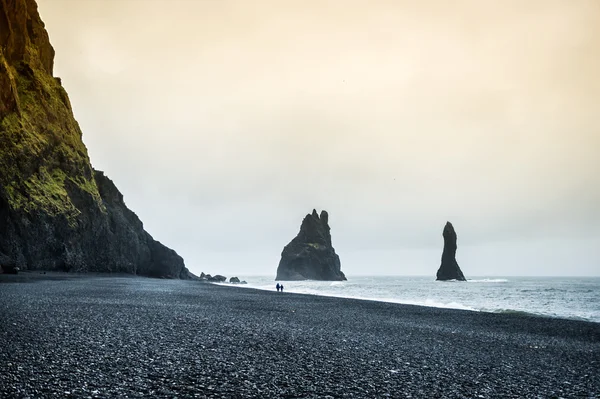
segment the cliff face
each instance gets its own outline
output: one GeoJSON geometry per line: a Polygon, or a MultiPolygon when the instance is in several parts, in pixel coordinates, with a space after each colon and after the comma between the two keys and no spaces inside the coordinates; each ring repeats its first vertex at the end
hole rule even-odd
{"type": "Polygon", "coordinates": [[[341,269],[340,260],[332,245],[327,211],[322,211],[320,217],[314,209],[312,213],[305,216],[298,234],[283,250],[277,273],[276,280],[323,280],[336,281],[347,280],[341,269]]]}
{"type": "Polygon", "coordinates": [[[437,270],[437,280],[453,280],[466,281],[466,280],[456,260],[457,240],[457,236],[452,224],[447,222],[443,231],[444,245],[440,268],[437,270]]]}
{"type": "Polygon", "coordinates": [[[143,228],[142,223],[134,213],[127,208],[120,193],[109,178],[92,168],[78,123],[74,118],[69,100],[59,78],[53,77],[54,52],[34,0],[0,0],[0,266],[7,270],[11,268],[78,271],[121,272],[160,277],[186,278],[190,276],[180,256],[153,239],[143,228]]]}

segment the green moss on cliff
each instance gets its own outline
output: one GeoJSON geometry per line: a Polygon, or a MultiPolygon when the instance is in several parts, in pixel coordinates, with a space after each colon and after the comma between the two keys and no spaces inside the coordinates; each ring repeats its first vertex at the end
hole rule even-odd
{"type": "Polygon", "coordinates": [[[58,81],[36,63],[37,50],[29,45],[26,50],[28,62],[22,61],[18,65],[9,67],[7,72],[16,83],[20,112],[14,112],[4,116],[0,122],[0,184],[4,187],[9,205],[13,208],[29,212],[42,211],[52,215],[63,215],[71,221],[79,214],[69,195],[65,184],[67,179],[81,190],[91,195],[100,209],[104,209],[93,175],[86,148],[81,138],[81,131],[73,116],[67,94],[58,81]]]}
{"type": "Polygon", "coordinates": [[[110,179],[91,167],[79,126],[73,116],[69,99],[58,78],[52,77],[54,52],[37,10],[35,0],[0,0],[0,258],[23,269],[38,270],[117,271],[157,277],[190,278],[181,258],[176,253],[153,240],[135,214],[126,207],[119,192],[110,179]]]}
{"type": "Polygon", "coordinates": [[[38,172],[32,175],[26,180],[22,182],[15,182],[11,183],[7,186],[7,190],[12,201],[11,205],[16,209],[20,209],[30,213],[41,210],[52,216],[64,214],[71,222],[80,212],[73,206],[65,189],[65,181],[66,175],[62,170],[56,169],[50,172],[43,166],[38,172]]]}

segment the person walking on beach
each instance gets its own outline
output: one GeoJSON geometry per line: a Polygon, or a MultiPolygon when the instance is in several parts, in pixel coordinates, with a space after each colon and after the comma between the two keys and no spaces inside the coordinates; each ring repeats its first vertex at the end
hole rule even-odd
{"type": "Polygon", "coordinates": [[[276,288],[277,292],[281,291],[280,290],[280,285],[281,284],[277,283],[276,288]]]}
{"type": "Polygon", "coordinates": [[[281,293],[282,292],[283,292],[284,287],[282,283],[280,286],[281,293]]]}

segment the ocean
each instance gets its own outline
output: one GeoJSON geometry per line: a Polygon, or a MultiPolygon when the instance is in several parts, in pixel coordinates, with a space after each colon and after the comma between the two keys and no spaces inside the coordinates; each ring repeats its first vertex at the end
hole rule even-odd
{"type": "MultiPolygon", "coordinates": [[[[441,282],[429,277],[377,276],[347,276],[349,280],[344,282],[302,281],[283,282],[286,292],[360,299],[435,307],[487,312],[520,312],[546,316],[600,322],[600,277],[497,277],[489,278],[483,277],[470,279],[466,282],[451,281],[441,282]]],[[[244,287],[275,291],[274,276],[239,276],[248,283],[244,287]]]]}

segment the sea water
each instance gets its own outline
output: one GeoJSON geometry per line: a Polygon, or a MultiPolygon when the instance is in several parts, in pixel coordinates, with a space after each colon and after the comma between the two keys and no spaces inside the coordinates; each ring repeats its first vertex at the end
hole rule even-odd
{"type": "MultiPolygon", "coordinates": [[[[465,282],[453,281],[441,282],[429,277],[375,276],[348,276],[348,281],[339,282],[323,281],[295,281],[283,282],[286,292],[371,300],[427,306],[489,312],[522,312],[547,316],[600,322],[600,277],[515,277],[473,278],[465,282]]],[[[273,276],[239,276],[247,282],[247,287],[274,291],[276,283],[273,276]]]]}

